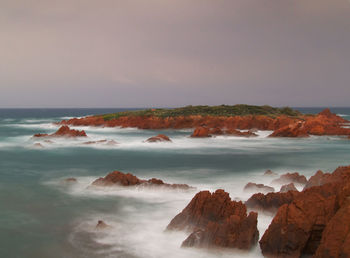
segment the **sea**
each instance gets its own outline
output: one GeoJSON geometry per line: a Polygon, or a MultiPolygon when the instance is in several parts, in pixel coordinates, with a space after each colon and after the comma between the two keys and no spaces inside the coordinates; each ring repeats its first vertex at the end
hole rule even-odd
{"type": "MultiPolygon", "coordinates": [[[[0,109],[0,257],[9,258],[52,258],[109,257],[168,257],[262,257],[259,245],[249,251],[244,252],[233,249],[213,250],[190,248],[181,248],[181,244],[188,236],[189,232],[169,232],[165,230],[172,218],[184,209],[189,202],[198,191],[222,189],[228,192],[233,200],[247,201],[251,194],[242,190],[248,182],[262,183],[269,185],[273,178],[262,175],[268,168],[279,174],[296,171],[310,178],[318,169],[331,172],[339,166],[350,164],[350,141],[343,137],[332,136],[312,137],[300,139],[274,138],[267,138],[269,131],[258,131],[259,136],[254,138],[245,138],[230,136],[220,136],[202,139],[190,138],[191,130],[140,130],[133,128],[114,128],[72,127],[80,130],[84,129],[88,135],[87,139],[52,139],[48,141],[31,138],[35,133],[53,133],[59,128],[54,122],[75,117],[116,112],[124,109],[0,109]],[[98,188],[89,187],[95,179],[106,175],[115,170],[131,173],[142,179],[159,178],[168,183],[183,183],[196,187],[193,191],[138,188],[134,187],[98,188]],[[172,139],[172,143],[146,143],[146,139],[160,133],[166,134],[172,139]],[[119,144],[109,145],[101,143],[91,144],[83,144],[87,141],[106,140],[115,140],[119,144]],[[111,227],[104,230],[96,229],[97,220],[102,220],[111,227]],[[78,183],[68,183],[63,180],[72,177],[76,178],[78,183]]],[[[258,227],[261,237],[273,218],[271,214],[258,213],[258,227]]],[[[350,108],[331,108],[332,112],[350,120],[350,108]]],[[[305,113],[319,113],[323,108],[296,108],[305,113]]],[[[278,192],[280,186],[274,186],[278,192]]]]}

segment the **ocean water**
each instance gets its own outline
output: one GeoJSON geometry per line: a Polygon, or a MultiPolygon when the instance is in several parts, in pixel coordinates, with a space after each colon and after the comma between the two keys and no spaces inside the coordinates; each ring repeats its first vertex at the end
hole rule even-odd
{"type": "MultiPolygon", "coordinates": [[[[237,250],[210,251],[202,249],[184,249],[179,247],[188,234],[184,232],[165,232],[164,230],[172,218],[182,210],[199,190],[215,190],[221,188],[230,193],[230,198],[245,201],[251,194],[243,192],[244,185],[249,182],[269,184],[273,179],[262,176],[265,170],[270,169],[280,174],[297,171],[309,177],[319,169],[332,172],[337,166],[350,164],[350,141],[340,137],[312,137],[305,139],[271,139],[266,137],[270,132],[261,131],[257,138],[244,138],[220,136],[207,139],[190,139],[190,130],[139,130],[131,128],[77,128],[86,130],[89,139],[52,139],[52,143],[31,138],[34,133],[53,133],[58,127],[53,122],[73,117],[119,111],[121,109],[0,109],[0,257],[27,257],[31,258],[50,257],[227,257],[262,257],[258,246],[251,251],[242,253],[237,250]],[[193,191],[150,190],[137,188],[93,189],[88,187],[93,180],[114,170],[129,172],[146,179],[156,177],[170,183],[185,183],[197,188],[193,191]],[[172,139],[173,143],[145,143],[146,139],[159,133],[165,133],[172,139]],[[115,140],[117,145],[94,144],[90,145],[83,144],[84,141],[93,141],[102,139],[115,140]],[[96,230],[95,226],[100,218],[112,227],[106,230],[96,230]],[[79,181],[75,184],[67,184],[62,181],[69,177],[75,177],[79,181]],[[39,141],[43,147],[35,147],[39,141]]],[[[267,214],[259,214],[258,228],[261,237],[273,217],[267,214]]],[[[350,120],[350,108],[334,108],[332,111],[350,120]]],[[[318,113],[323,108],[299,108],[303,113],[318,113]]]]}

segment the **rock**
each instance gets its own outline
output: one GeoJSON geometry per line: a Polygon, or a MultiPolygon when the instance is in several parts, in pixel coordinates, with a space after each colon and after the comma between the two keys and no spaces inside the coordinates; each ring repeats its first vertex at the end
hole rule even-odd
{"type": "Polygon", "coordinates": [[[252,212],[247,216],[246,206],[241,202],[232,201],[228,194],[223,190],[218,190],[213,193],[206,191],[199,192],[195,196],[183,211],[173,218],[166,230],[188,230],[194,232],[183,242],[182,246],[187,247],[211,247],[215,246],[244,249],[249,249],[256,244],[258,239],[257,220],[257,213],[252,212]]]}
{"type": "Polygon", "coordinates": [[[209,133],[209,128],[201,126],[200,126],[196,128],[191,136],[192,137],[211,137],[211,135],[209,133]]]}
{"type": "Polygon", "coordinates": [[[104,222],[105,221],[99,220],[95,228],[99,230],[103,230],[109,228],[111,227],[104,222]]]}
{"type": "Polygon", "coordinates": [[[211,129],[210,130],[209,134],[212,135],[220,135],[224,134],[224,133],[221,128],[216,127],[211,129]]]}
{"type": "Polygon", "coordinates": [[[273,132],[269,137],[309,137],[309,135],[305,126],[305,122],[299,121],[293,124],[290,124],[284,127],[278,129],[273,132]]]}
{"type": "Polygon", "coordinates": [[[126,174],[122,172],[118,171],[113,171],[106,176],[102,178],[102,177],[96,180],[92,183],[92,185],[99,186],[111,186],[115,185],[126,186],[139,185],[145,181],[141,180],[135,176],[129,173],[126,174]]]}
{"type": "Polygon", "coordinates": [[[77,183],[77,179],[75,178],[67,178],[63,180],[65,183],[77,183]]]}
{"type": "Polygon", "coordinates": [[[294,184],[292,183],[284,185],[283,185],[280,190],[280,193],[284,193],[290,191],[298,191],[294,184]]]}
{"type": "Polygon", "coordinates": [[[263,254],[267,256],[286,257],[299,257],[303,255],[312,255],[316,250],[322,235],[322,232],[328,222],[335,213],[336,207],[336,196],[332,195],[328,196],[316,191],[310,191],[310,192],[300,194],[292,203],[283,205],[279,209],[273,220],[260,241],[260,246],[263,254]]]}
{"type": "Polygon", "coordinates": [[[301,175],[298,174],[300,173],[295,172],[293,173],[288,173],[280,176],[280,178],[276,179],[271,182],[271,184],[287,184],[292,183],[304,185],[307,183],[307,180],[305,176],[301,175]]]}
{"type": "Polygon", "coordinates": [[[99,144],[112,145],[116,145],[119,143],[113,140],[99,140],[97,141],[92,141],[84,142],[83,144],[89,145],[94,144],[99,144]]]}
{"type": "MultiPolygon", "coordinates": [[[[332,254],[348,254],[349,249],[348,246],[348,225],[339,225],[339,223],[345,224],[349,219],[348,203],[350,194],[350,166],[346,167],[339,167],[331,174],[323,178],[320,186],[313,186],[299,193],[290,204],[286,204],[280,207],[272,222],[260,241],[260,246],[262,251],[265,256],[284,257],[295,257],[315,255],[317,257],[343,257],[332,254]]],[[[314,177],[322,178],[324,174],[318,171],[314,177]]]]}
{"type": "Polygon", "coordinates": [[[274,172],[273,171],[269,169],[265,171],[264,176],[275,176],[278,174],[274,172]]]}
{"type": "Polygon", "coordinates": [[[287,191],[289,192],[281,193],[277,192],[264,194],[262,193],[258,193],[251,196],[245,203],[247,207],[256,210],[261,210],[274,213],[280,207],[285,204],[288,204],[292,202],[299,194],[299,192],[295,191],[287,191]]]}
{"type": "Polygon", "coordinates": [[[307,182],[304,188],[304,190],[314,186],[318,186],[323,185],[325,181],[330,175],[329,173],[324,174],[320,169],[319,171],[317,171],[315,175],[311,176],[307,182]]]}
{"type": "Polygon", "coordinates": [[[187,190],[194,189],[194,188],[186,184],[172,184],[164,183],[162,180],[154,178],[148,180],[144,180],[140,179],[133,175],[129,173],[126,174],[122,172],[118,171],[113,171],[106,176],[95,180],[92,184],[92,186],[130,186],[153,187],[162,187],[172,189],[176,189],[187,190]]]}
{"type": "Polygon", "coordinates": [[[276,190],[272,187],[266,186],[263,184],[258,184],[249,182],[244,188],[244,191],[248,191],[257,193],[261,192],[260,193],[274,192],[276,190]]]}
{"type": "Polygon", "coordinates": [[[314,256],[316,258],[341,257],[350,257],[350,200],[348,199],[330,220],[324,229],[320,243],[314,256]]]}
{"type": "Polygon", "coordinates": [[[238,136],[242,137],[246,137],[257,136],[257,134],[256,134],[250,130],[246,131],[241,131],[234,129],[229,129],[225,131],[225,134],[230,135],[238,136]]]}
{"type": "Polygon", "coordinates": [[[40,134],[34,134],[33,138],[34,137],[38,137],[36,138],[42,137],[46,137],[50,135],[46,134],[38,133],[40,134]]]}
{"type": "Polygon", "coordinates": [[[34,143],[33,146],[37,148],[44,148],[44,146],[40,143],[34,143]]]}
{"type": "Polygon", "coordinates": [[[152,137],[146,140],[148,142],[171,142],[171,141],[169,137],[163,134],[159,134],[159,135],[152,137]]]}
{"type": "Polygon", "coordinates": [[[80,131],[79,130],[71,129],[68,126],[64,125],[63,125],[54,133],[50,135],[46,134],[36,134],[32,137],[85,137],[87,136],[84,130],[80,131]]]}

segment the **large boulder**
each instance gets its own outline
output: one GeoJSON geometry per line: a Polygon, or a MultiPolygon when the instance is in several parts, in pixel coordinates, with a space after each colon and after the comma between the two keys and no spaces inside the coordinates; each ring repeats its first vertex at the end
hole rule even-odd
{"type": "Polygon", "coordinates": [[[251,212],[247,216],[247,210],[245,205],[241,202],[232,201],[228,193],[221,189],[211,193],[207,191],[198,192],[195,196],[183,211],[174,217],[168,226],[166,230],[187,230],[192,232],[187,239],[183,242],[182,246],[187,247],[223,247],[245,249],[250,249],[255,245],[258,239],[257,220],[257,213],[251,212]]]}

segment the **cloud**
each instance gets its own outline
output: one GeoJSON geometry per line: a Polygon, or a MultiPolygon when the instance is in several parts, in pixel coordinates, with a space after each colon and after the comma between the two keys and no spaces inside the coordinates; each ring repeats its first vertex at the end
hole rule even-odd
{"type": "Polygon", "coordinates": [[[172,106],[188,104],[229,104],[242,103],[282,105],[347,105],[350,92],[350,81],[348,69],[350,65],[350,18],[350,6],[347,0],[263,0],[176,0],[134,0],[126,1],[116,0],[52,1],[33,0],[21,1],[3,0],[0,12],[0,29],[3,37],[0,43],[0,106],[116,106],[172,106]]]}

